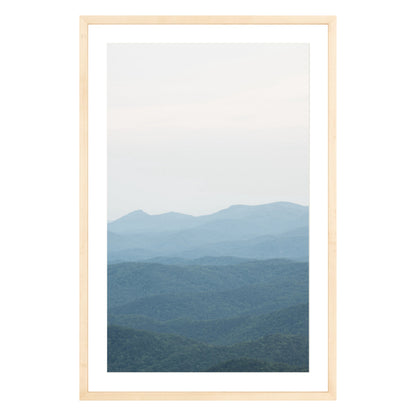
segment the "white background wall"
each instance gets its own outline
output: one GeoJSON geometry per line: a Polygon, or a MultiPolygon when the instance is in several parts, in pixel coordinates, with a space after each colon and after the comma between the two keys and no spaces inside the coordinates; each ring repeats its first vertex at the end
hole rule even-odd
{"type": "Polygon", "coordinates": [[[7,415],[34,414],[53,415],[168,414],[172,415],[251,414],[327,415],[408,414],[415,412],[415,289],[415,216],[416,142],[415,125],[416,69],[415,50],[416,30],[410,1],[385,2],[364,0],[266,1],[177,1],[76,0],[64,2],[40,0],[1,2],[0,97],[1,106],[0,195],[1,339],[0,343],[1,411],[7,415]],[[78,402],[78,16],[82,14],[336,14],[338,18],[338,248],[338,401],[329,402],[78,402]]]}

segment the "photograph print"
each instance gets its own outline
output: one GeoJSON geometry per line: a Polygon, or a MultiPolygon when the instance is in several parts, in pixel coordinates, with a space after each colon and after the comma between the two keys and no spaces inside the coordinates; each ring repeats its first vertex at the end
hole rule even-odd
{"type": "Polygon", "coordinates": [[[110,43],[107,49],[107,372],[309,372],[309,45],[305,43],[142,43],[110,43]]]}

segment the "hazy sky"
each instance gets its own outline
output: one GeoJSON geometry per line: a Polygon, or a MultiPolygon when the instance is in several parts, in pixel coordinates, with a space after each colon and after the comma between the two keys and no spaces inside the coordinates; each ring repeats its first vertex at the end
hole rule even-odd
{"type": "Polygon", "coordinates": [[[142,209],[152,215],[172,211],[198,215],[214,212],[234,204],[259,204],[278,201],[289,201],[307,205],[309,196],[309,48],[307,44],[108,44],[108,219],[112,220],[134,210],[142,209]]]}

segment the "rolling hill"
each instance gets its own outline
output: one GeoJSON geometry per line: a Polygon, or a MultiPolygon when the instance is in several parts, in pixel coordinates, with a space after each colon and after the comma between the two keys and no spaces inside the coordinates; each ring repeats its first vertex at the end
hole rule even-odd
{"type": "Polygon", "coordinates": [[[194,216],[172,212],[159,215],[150,215],[138,210],[108,224],[107,247],[108,372],[141,371],[204,371],[208,372],[257,371],[308,371],[309,301],[309,207],[285,202],[257,206],[235,205],[210,215],[194,216]]]}
{"type": "Polygon", "coordinates": [[[255,206],[237,205],[210,215],[195,217],[188,215],[173,213],[158,215],[150,215],[140,211],[136,211],[108,224],[108,233],[107,238],[109,262],[138,261],[147,260],[153,257],[172,257],[189,258],[229,256],[263,259],[284,257],[297,259],[308,257],[309,237],[308,231],[309,217],[309,207],[284,202],[255,206]]]}
{"type": "Polygon", "coordinates": [[[127,304],[122,305],[109,310],[113,314],[133,314],[145,316],[162,321],[192,317],[197,320],[207,320],[228,318],[244,314],[251,315],[262,314],[308,301],[308,285],[306,281],[287,282],[263,285],[252,285],[224,291],[202,292],[183,294],[169,294],[146,297],[127,304]]]}
{"type": "Polygon", "coordinates": [[[228,208],[209,215],[195,216],[172,212],[158,215],[150,215],[141,210],[134,211],[114,221],[108,223],[108,231],[118,234],[137,234],[149,232],[161,232],[191,229],[207,230],[209,229],[223,231],[224,225],[230,224],[227,230],[227,233],[234,228],[234,221],[238,221],[239,226],[244,223],[244,234],[248,234],[250,229],[256,235],[270,232],[270,226],[274,230],[282,232],[308,224],[309,211],[308,207],[288,202],[277,202],[273,203],[253,206],[245,205],[233,205],[228,208]]]}
{"type": "MultiPolygon", "coordinates": [[[[276,368],[281,362],[286,365],[285,372],[289,367],[293,371],[307,371],[308,365],[308,345],[307,338],[302,336],[277,334],[266,336],[254,341],[234,344],[230,346],[214,346],[198,342],[176,335],[156,334],[149,332],[114,326],[108,326],[108,349],[107,368],[109,372],[186,372],[215,371],[216,366],[220,366],[219,370],[231,360],[251,359],[276,368]]],[[[240,368],[234,363],[232,371],[247,371],[247,361],[240,368]]]]}
{"type": "MultiPolygon", "coordinates": [[[[199,296],[205,304],[209,296],[212,301],[217,298],[219,303],[226,296],[231,299],[253,289],[253,286],[260,286],[254,292],[262,292],[268,297],[267,288],[261,289],[261,285],[273,285],[273,293],[279,292],[277,298],[287,297],[285,303],[287,307],[293,304],[295,299],[299,303],[307,303],[308,279],[309,263],[294,262],[289,260],[275,259],[274,260],[254,261],[232,265],[218,266],[190,265],[166,265],[147,263],[130,263],[112,264],[108,266],[107,280],[108,292],[108,308],[111,309],[134,302],[142,298],[152,297],[152,301],[146,300],[147,304],[156,303],[165,304],[175,302],[179,304],[186,301],[177,295],[188,296],[187,301],[196,300],[191,294],[202,292],[199,296]],[[232,293],[235,289],[249,287],[238,292],[232,293]],[[214,292],[229,292],[224,294],[214,292]]],[[[135,308],[131,305],[129,313],[141,313],[131,311],[135,308]]],[[[246,297],[250,297],[250,293],[246,293],[246,297]]]]}
{"type": "Polygon", "coordinates": [[[109,325],[114,325],[153,332],[180,335],[198,341],[216,345],[227,345],[259,338],[266,335],[270,335],[276,333],[307,336],[309,327],[308,312],[309,309],[307,304],[300,304],[262,315],[249,316],[251,315],[246,315],[225,319],[210,320],[206,321],[186,319],[180,319],[165,321],[160,321],[144,316],[131,314],[117,315],[109,315],[108,319],[109,325]]]}

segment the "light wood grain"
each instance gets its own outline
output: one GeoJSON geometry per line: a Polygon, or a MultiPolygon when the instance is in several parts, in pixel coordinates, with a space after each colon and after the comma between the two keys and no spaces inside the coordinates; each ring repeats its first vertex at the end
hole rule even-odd
{"type": "Polygon", "coordinates": [[[84,18],[80,18],[80,118],[79,122],[80,136],[80,301],[80,396],[83,397],[88,391],[88,25],[84,18]]]}
{"type": "Polygon", "coordinates": [[[334,18],[334,16],[83,16],[83,18],[88,24],[109,25],[117,24],[132,25],[155,25],[159,24],[186,25],[194,25],[198,24],[207,25],[224,25],[228,24],[247,25],[272,25],[279,24],[302,25],[316,25],[329,24],[334,18]]]}
{"type": "Polygon", "coordinates": [[[180,391],[176,392],[89,392],[79,398],[83,400],[144,400],[148,401],[167,400],[179,401],[190,400],[194,401],[215,400],[240,401],[252,401],[259,400],[263,401],[290,400],[316,401],[321,400],[334,400],[334,396],[329,392],[189,392],[180,391]]]}
{"type": "Polygon", "coordinates": [[[332,396],[336,399],[336,19],[334,18],[328,23],[328,389],[332,396]]]}
{"type": "Polygon", "coordinates": [[[336,400],[336,394],[336,16],[331,16],[80,16],[80,23],[80,221],[80,400],[86,400],[336,400]],[[328,391],[324,392],[186,392],[92,392],[88,390],[88,25],[107,25],[122,24],[126,25],[173,24],[190,25],[194,24],[211,25],[221,24],[248,25],[328,25],[328,31],[328,391]]]}

